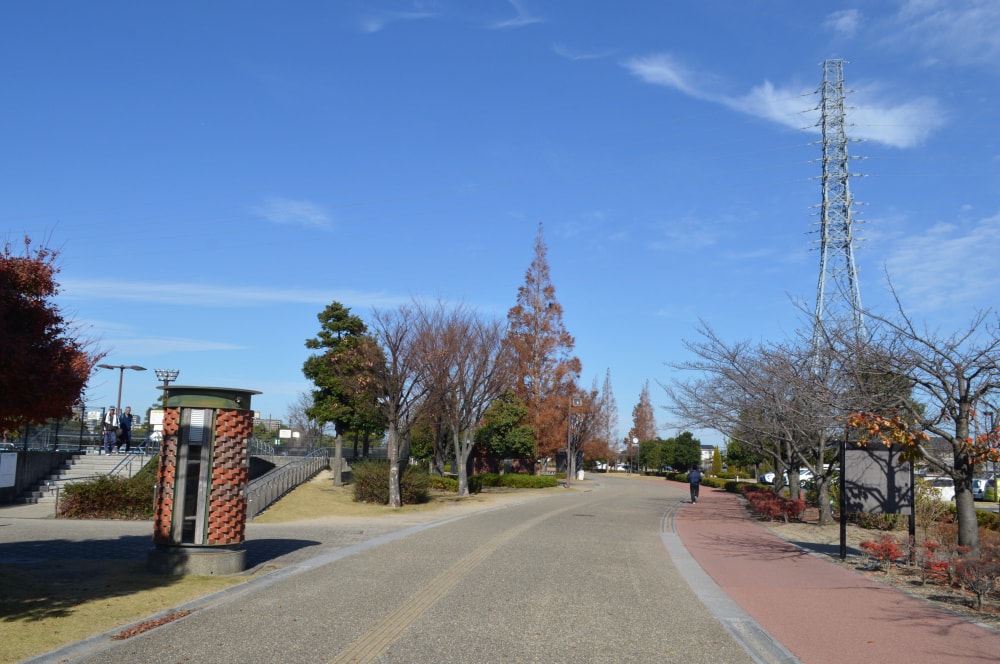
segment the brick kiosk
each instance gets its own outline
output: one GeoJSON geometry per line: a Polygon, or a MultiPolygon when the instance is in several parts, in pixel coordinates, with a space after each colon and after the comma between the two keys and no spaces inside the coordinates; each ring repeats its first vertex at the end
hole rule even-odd
{"type": "Polygon", "coordinates": [[[148,569],[155,573],[178,575],[189,574],[210,575],[238,573],[245,569],[245,551],[240,548],[244,541],[246,518],[246,499],[244,493],[249,478],[247,441],[252,435],[254,413],[250,408],[251,396],[261,392],[231,388],[188,386],[168,386],[166,392],[163,431],[157,476],[153,535],[154,547],[148,555],[148,569]]]}

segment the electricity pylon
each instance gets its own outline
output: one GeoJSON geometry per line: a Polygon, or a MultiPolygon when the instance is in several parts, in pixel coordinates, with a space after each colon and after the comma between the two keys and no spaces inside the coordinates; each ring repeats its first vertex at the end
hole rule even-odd
{"type": "Polygon", "coordinates": [[[822,201],[820,205],[820,267],[816,298],[813,335],[813,350],[818,351],[823,341],[823,330],[827,323],[843,323],[850,318],[857,338],[866,335],[854,255],[854,236],[853,225],[856,220],[853,213],[854,201],[851,194],[848,146],[849,140],[846,134],[843,69],[844,60],[836,59],[823,61],[823,80],[819,91],[821,95],[819,126],[822,134],[822,201]]]}

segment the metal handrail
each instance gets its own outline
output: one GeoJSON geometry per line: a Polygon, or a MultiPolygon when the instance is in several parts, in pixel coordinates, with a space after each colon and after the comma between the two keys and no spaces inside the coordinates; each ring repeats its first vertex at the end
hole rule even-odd
{"type": "Polygon", "coordinates": [[[152,456],[144,451],[137,454],[130,453],[125,455],[124,458],[109,471],[108,475],[113,476],[117,476],[125,473],[127,477],[132,477],[135,473],[132,472],[133,465],[136,461],[140,461],[140,469],[147,463],[152,456]]]}
{"type": "Polygon", "coordinates": [[[247,519],[251,520],[291,490],[314,476],[329,465],[329,449],[319,448],[296,460],[269,472],[263,476],[249,483],[244,491],[247,502],[247,519]]]}
{"type": "Polygon", "coordinates": [[[275,456],[275,450],[274,446],[263,441],[256,437],[253,437],[247,440],[247,454],[251,456],[275,456]]]}

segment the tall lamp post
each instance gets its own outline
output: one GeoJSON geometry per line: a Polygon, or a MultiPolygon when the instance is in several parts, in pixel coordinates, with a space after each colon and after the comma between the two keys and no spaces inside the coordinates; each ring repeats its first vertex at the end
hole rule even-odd
{"type": "Polygon", "coordinates": [[[170,383],[176,380],[179,374],[179,370],[169,369],[154,369],[157,379],[164,383],[162,399],[164,407],[167,393],[167,389],[170,383]]]}
{"type": "Polygon", "coordinates": [[[637,470],[637,459],[639,451],[639,441],[638,437],[633,437],[632,442],[635,448],[633,459],[630,463],[630,467],[637,470]]]}
{"type": "MultiPolygon", "coordinates": [[[[989,428],[987,432],[988,440],[988,445],[995,437],[995,414],[988,410],[984,415],[989,428]]],[[[993,469],[994,497],[998,505],[998,512],[1000,512],[1000,479],[997,475],[997,464],[995,460],[993,462],[993,469]]]]}
{"type": "Polygon", "coordinates": [[[569,488],[571,484],[571,459],[572,447],[571,443],[572,437],[572,408],[575,407],[579,408],[582,404],[582,400],[579,397],[571,395],[568,401],[567,428],[566,463],[566,487],[569,488]]]}
{"type": "Polygon", "coordinates": [[[116,414],[121,412],[121,406],[120,406],[123,382],[124,370],[129,369],[139,371],[146,371],[145,367],[134,365],[117,365],[99,364],[97,367],[107,369],[118,369],[120,372],[118,391],[116,405],[116,414]]]}

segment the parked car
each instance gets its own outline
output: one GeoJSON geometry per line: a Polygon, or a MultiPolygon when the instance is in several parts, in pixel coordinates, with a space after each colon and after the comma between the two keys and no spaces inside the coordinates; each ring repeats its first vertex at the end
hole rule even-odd
{"type": "Polygon", "coordinates": [[[15,445],[9,442],[0,442],[0,452],[13,452],[17,451],[15,445]]]}
{"type": "MultiPolygon", "coordinates": [[[[810,470],[806,469],[801,469],[799,472],[799,481],[801,486],[803,486],[814,478],[810,470]]],[[[758,483],[770,485],[774,484],[775,474],[772,470],[759,476],[758,483]]],[[[784,475],[786,486],[788,481],[787,471],[784,475]]]]}
{"type": "Polygon", "coordinates": [[[953,501],[955,498],[955,491],[954,482],[951,478],[941,477],[927,477],[926,479],[930,482],[933,489],[937,494],[939,500],[946,501],[953,501]]]}
{"type": "Polygon", "coordinates": [[[972,491],[974,499],[980,501],[984,500],[987,486],[987,479],[975,478],[972,481],[972,491]]]}

